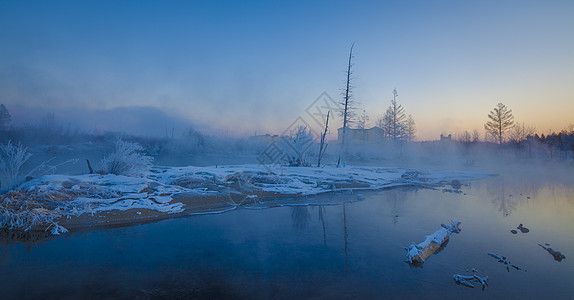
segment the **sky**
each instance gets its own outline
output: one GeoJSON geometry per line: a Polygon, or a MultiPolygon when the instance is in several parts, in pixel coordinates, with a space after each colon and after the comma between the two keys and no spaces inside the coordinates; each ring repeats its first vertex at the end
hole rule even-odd
{"type": "MultiPolygon", "coordinates": [[[[45,112],[53,112],[57,121],[74,125],[84,130],[122,130],[159,135],[171,130],[182,133],[187,125],[214,135],[246,136],[265,133],[280,134],[305,113],[305,109],[324,92],[337,101],[341,100],[350,46],[354,43],[353,74],[353,96],[360,110],[365,110],[370,118],[368,125],[373,126],[390,104],[393,88],[398,90],[398,101],[417,123],[417,140],[436,140],[440,134],[477,130],[482,133],[489,112],[501,101],[511,109],[517,122],[534,126],[538,132],[559,131],[574,121],[574,1],[223,1],[0,1],[0,101],[11,111],[14,124],[35,123],[45,112]],[[141,118],[130,127],[117,111],[134,114],[125,118],[141,118]],[[155,121],[153,110],[162,116],[155,121]]],[[[332,122],[332,138],[336,138],[334,128],[341,125],[340,119],[332,122]]]]}

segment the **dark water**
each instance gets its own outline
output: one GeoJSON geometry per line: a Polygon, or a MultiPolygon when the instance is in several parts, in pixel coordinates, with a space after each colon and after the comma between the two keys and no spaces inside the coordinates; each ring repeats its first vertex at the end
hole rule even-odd
{"type": "Polygon", "coordinates": [[[4,239],[0,246],[0,299],[42,298],[211,298],[346,298],[353,299],[376,298],[464,298],[567,299],[574,293],[574,190],[572,186],[545,180],[533,181],[510,176],[498,177],[474,182],[462,189],[464,193],[445,192],[441,190],[403,188],[381,191],[363,192],[364,200],[357,200],[357,194],[325,195],[303,201],[316,203],[353,201],[340,205],[280,207],[259,210],[241,209],[221,214],[194,216],[129,227],[73,233],[29,245],[4,239]],[[417,243],[452,219],[462,221],[462,232],[452,236],[446,248],[430,257],[421,268],[414,268],[403,262],[406,246],[413,242],[417,243]],[[470,268],[476,268],[481,276],[488,276],[489,286],[484,290],[456,285],[452,278],[453,273],[467,275],[470,268]],[[505,266],[488,256],[488,251],[507,256],[511,262],[527,271],[506,270],[505,266]],[[548,243],[567,257],[560,263],[538,245],[548,243]],[[527,233],[510,233],[521,223],[531,230],[527,233]]]}

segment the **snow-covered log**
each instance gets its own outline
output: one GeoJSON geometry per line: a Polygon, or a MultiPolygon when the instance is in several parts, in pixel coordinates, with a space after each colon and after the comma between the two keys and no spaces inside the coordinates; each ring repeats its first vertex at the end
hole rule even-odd
{"type": "Polygon", "coordinates": [[[447,226],[441,223],[442,228],[434,232],[433,234],[426,236],[424,241],[418,244],[412,244],[406,249],[407,253],[405,261],[411,264],[420,264],[424,263],[425,259],[429,257],[433,253],[437,251],[443,244],[447,242],[449,238],[452,233],[459,233],[461,229],[459,227],[462,222],[455,221],[451,221],[451,225],[447,226]]]}

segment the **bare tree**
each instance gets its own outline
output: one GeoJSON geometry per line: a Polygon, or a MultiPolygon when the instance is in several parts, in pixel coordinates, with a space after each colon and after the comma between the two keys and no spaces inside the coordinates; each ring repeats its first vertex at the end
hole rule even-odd
{"type": "Polygon", "coordinates": [[[504,139],[504,135],[513,127],[514,123],[514,118],[512,114],[512,110],[508,109],[504,104],[498,103],[496,107],[488,114],[489,122],[488,120],[484,127],[488,134],[492,136],[501,145],[504,139]]]}
{"type": "MultiPolygon", "coordinates": [[[[343,125],[341,145],[341,151],[344,151],[345,147],[346,136],[346,132],[347,128],[352,120],[352,112],[353,108],[352,93],[351,77],[352,73],[352,63],[354,43],[351,46],[349,54],[348,65],[346,73],[346,86],[343,92],[343,99],[340,103],[343,108],[341,112],[341,116],[343,117],[343,125]]],[[[340,165],[341,159],[340,155],[338,161],[338,166],[340,165]]]]}
{"type": "Polygon", "coordinates": [[[521,153],[523,149],[524,145],[526,141],[529,136],[533,136],[535,132],[535,128],[532,126],[527,125],[524,123],[517,123],[509,132],[509,140],[514,144],[515,144],[518,149],[518,152],[521,153]]]}
{"type": "Polygon", "coordinates": [[[472,138],[470,133],[469,132],[465,130],[462,134],[456,134],[455,136],[455,140],[457,140],[461,142],[466,144],[470,144],[472,142],[472,138]]]}
{"type": "Polygon", "coordinates": [[[346,86],[343,93],[344,98],[341,103],[343,107],[343,111],[341,112],[343,119],[343,137],[342,142],[344,145],[346,129],[351,121],[352,117],[351,110],[353,109],[352,104],[352,93],[351,89],[352,89],[351,83],[352,67],[352,57],[353,59],[352,53],[354,46],[354,42],[350,49],[347,69],[346,74],[346,86]]]}
{"type": "Polygon", "coordinates": [[[370,119],[365,110],[363,110],[361,115],[358,117],[357,126],[358,129],[361,129],[361,133],[363,144],[367,143],[366,142],[367,136],[367,131],[366,133],[367,126],[369,119],[370,119]]]}
{"type": "Polygon", "coordinates": [[[330,113],[330,111],[328,111],[326,120],[324,132],[321,134],[320,139],[320,147],[318,155],[318,162],[317,167],[320,167],[322,157],[324,154],[328,145],[326,142],[326,136],[328,129],[328,125],[330,113]]]}
{"type": "Polygon", "coordinates": [[[188,142],[189,142],[196,145],[199,150],[205,146],[206,142],[206,138],[204,134],[197,130],[192,127],[188,127],[188,128],[184,130],[183,135],[184,139],[188,142]]]}
{"type": "Polygon", "coordinates": [[[49,133],[55,133],[57,129],[57,125],[55,115],[53,112],[48,112],[43,119],[42,117],[41,124],[42,128],[48,132],[49,133]]]}
{"type": "Polygon", "coordinates": [[[292,151],[290,151],[292,154],[288,156],[289,164],[292,166],[308,166],[307,157],[309,148],[313,142],[313,136],[310,130],[306,126],[302,125],[297,127],[292,135],[291,143],[291,147],[292,151]]]}
{"type": "Polygon", "coordinates": [[[366,129],[368,123],[367,123],[370,119],[365,110],[363,110],[361,115],[359,117],[357,123],[357,127],[360,129],[366,129]]]}
{"type": "Polygon", "coordinates": [[[0,104],[0,131],[4,131],[9,129],[10,124],[11,120],[11,116],[8,110],[5,106],[4,104],[0,104]]]}
{"type": "Polygon", "coordinates": [[[517,123],[509,132],[509,140],[514,143],[518,144],[526,140],[528,136],[532,136],[535,132],[535,128],[532,126],[528,125],[524,123],[517,123]]]}
{"type": "Polygon", "coordinates": [[[480,140],[480,135],[477,129],[474,129],[472,133],[472,142],[474,143],[478,143],[480,140]]]}

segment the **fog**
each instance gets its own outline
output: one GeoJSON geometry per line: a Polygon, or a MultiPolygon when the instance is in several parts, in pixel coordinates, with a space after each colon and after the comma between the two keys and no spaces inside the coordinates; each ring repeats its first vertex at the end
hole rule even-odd
{"type": "MultiPolygon", "coordinates": [[[[197,127],[198,124],[193,124],[187,120],[169,115],[162,110],[155,107],[136,106],[120,107],[109,109],[88,109],[81,107],[52,110],[47,113],[45,109],[19,105],[14,105],[9,107],[12,117],[12,126],[18,128],[26,126],[36,126],[42,124],[53,126],[54,131],[59,130],[61,134],[86,133],[97,135],[108,132],[113,132],[152,137],[163,137],[182,134],[183,130],[190,127],[197,127]]],[[[202,129],[208,131],[207,127],[203,125],[202,129]]]]}
{"type": "MultiPolygon", "coordinates": [[[[22,143],[34,155],[25,167],[32,168],[46,159],[61,162],[71,159],[91,159],[96,162],[110,152],[118,139],[132,141],[141,145],[146,155],[154,157],[154,165],[182,166],[191,165],[205,166],[223,164],[268,163],[288,166],[290,156],[299,156],[305,160],[305,166],[317,165],[320,139],[317,126],[308,129],[308,141],[297,141],[293,130],[285,129],[281,136],[257,132],[251,136],[236,137],[209,127],[190,123],[152,107],[127,107],[108,110],[62,110],[51,113],[22,106],[12,106],[12,122],[9,129],[1,131],[0,143],[22,143]],[[260,159],[271,146],[278,146],[283,155],[279,160],[265,161],[260,159]]],[[[440,140],[416,142],[384,140],[375,142],[354,140],[342,146],[334,128],[327,130],[327,148],[320,165],[344,164],[355,165],[438,169],[455,169],[520,173],[522,167],[533,171],[542,166],[571,166],[573,162],[573,133],[566,129],[552,137],[560,138],[558,143],[549,136],[545,139],[537,138],[533,135],[517,143],[508,141],[501,145],[482,141],[460,141],[450,137],[440,140]]],[[[63,170],[72,170],[75,174],[87,171],[83,162],[74,167],[62,166],[63,170]]]]}

